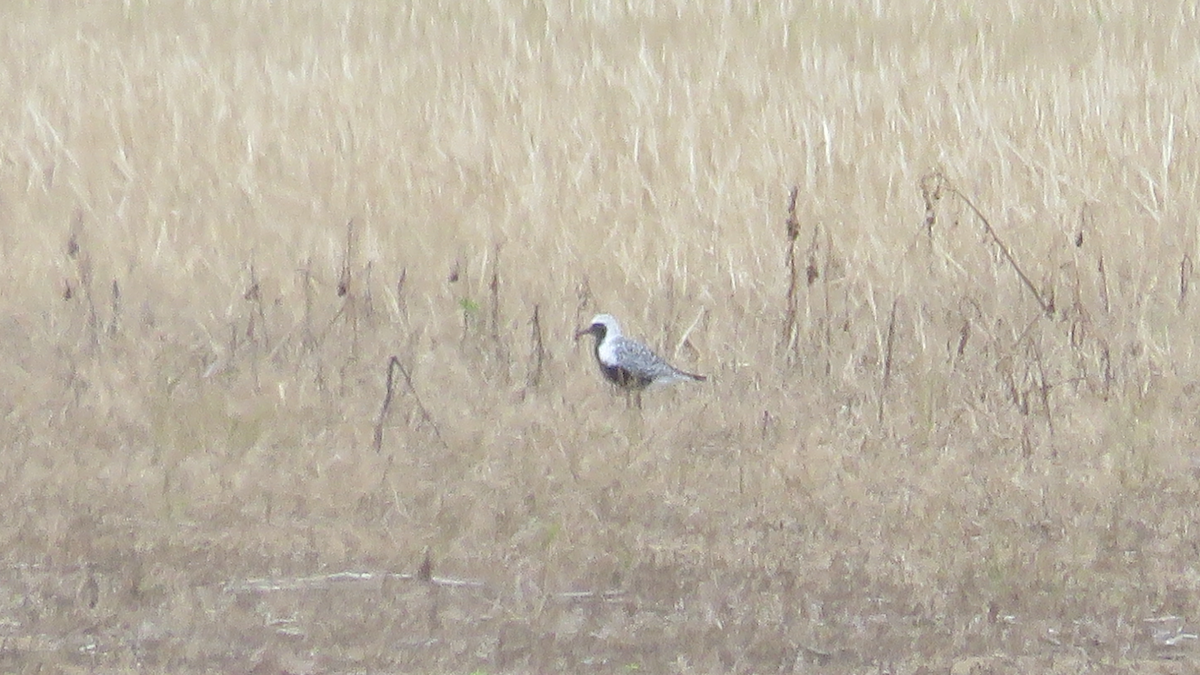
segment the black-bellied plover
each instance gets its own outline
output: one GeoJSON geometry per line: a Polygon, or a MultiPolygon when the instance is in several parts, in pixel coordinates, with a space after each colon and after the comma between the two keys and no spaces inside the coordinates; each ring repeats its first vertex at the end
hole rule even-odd
{"type": "Polygon", "coordinates": [[[616,319],[608,314],[599,314],[593,318],[589,327],[578,332],[575,339],[591,333],[595,338],[594,353],[602,374],[608,381],[629,392],[637,394],[637,401],[640,408],[640,392],[649,387],[672,384],[688,380],[705,381],[705,376],[691,373],[675,368],[642,343],[624,336],[616,319]]]}

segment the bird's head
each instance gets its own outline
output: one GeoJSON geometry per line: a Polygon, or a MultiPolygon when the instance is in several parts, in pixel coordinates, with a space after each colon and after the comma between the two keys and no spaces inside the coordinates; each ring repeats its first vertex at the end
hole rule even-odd
{"type": "Polygon", "coordinates": [[[615,318],[608,314],[597,314],[592,320],[589,326],[577,332],[575,336],[576,340],[588,334],[595,336],[598,341],[602,341],[608,336],[617,336],[621,335],[619,326],[615,318]]]}

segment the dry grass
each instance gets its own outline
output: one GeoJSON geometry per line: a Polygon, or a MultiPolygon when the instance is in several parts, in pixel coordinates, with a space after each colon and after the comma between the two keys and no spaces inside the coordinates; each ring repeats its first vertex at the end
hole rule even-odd
{"type": "Polygon", "coordinates": [[[5,671],[504,672],[1187,672],[1196,667],[1198,462],[1197,186],[1200,180],[1197,16],[1170,3],[1003,3],[992,10],[915,2],[845,9],[837,3],[746,11],[668,3],[586,3],[581,12],[505,0],[466,8],[326,3],[97,3],[0,9],[0,84],[10,103],[0,107],[0,434],[5,440],[0,496],[0,665],[5,671]],[[710,382],[649,396],[640,415],[605,388],[570,331],[603,309],[710,382]]]}

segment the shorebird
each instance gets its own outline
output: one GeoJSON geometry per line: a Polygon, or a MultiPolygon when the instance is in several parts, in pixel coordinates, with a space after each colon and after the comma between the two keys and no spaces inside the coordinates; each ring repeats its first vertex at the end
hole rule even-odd
{"type": "Polygon", "coordinates": [[[707,380],[705,376],[691,373],[675,368],[642,343],[624,336],[616,319],[608,314],[598,314],[593,318],[589,327],[578,332],[575,339],[590,334],[595,337],[594,353],[602,375],[609,381],[629,393],[636,394],[639,408],[641,391],[649,387],[667,385],[690,380],[697,381],[707,380]]]}

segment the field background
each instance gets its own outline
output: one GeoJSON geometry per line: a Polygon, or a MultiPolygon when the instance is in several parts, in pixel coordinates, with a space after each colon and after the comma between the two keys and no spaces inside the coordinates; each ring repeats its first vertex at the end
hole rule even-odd
{"type": "Polygon", "coordinates": [[[1200,26],[1194,6],[1166,2],[850,3],[529,3],[131,2],[6,3],[0,15],[0,389],[0,667],[7,672],[734,672],[861,673],[1196,672],[1200,591],[1199,300],[1200,26]],[[617,314],[628,330],[709,382],[647,394],[641,413],[599,380],[588,343],[571,337],[598,310],[617,314]],[[392,355],[399,365],[374,447],[392,355]]]}

